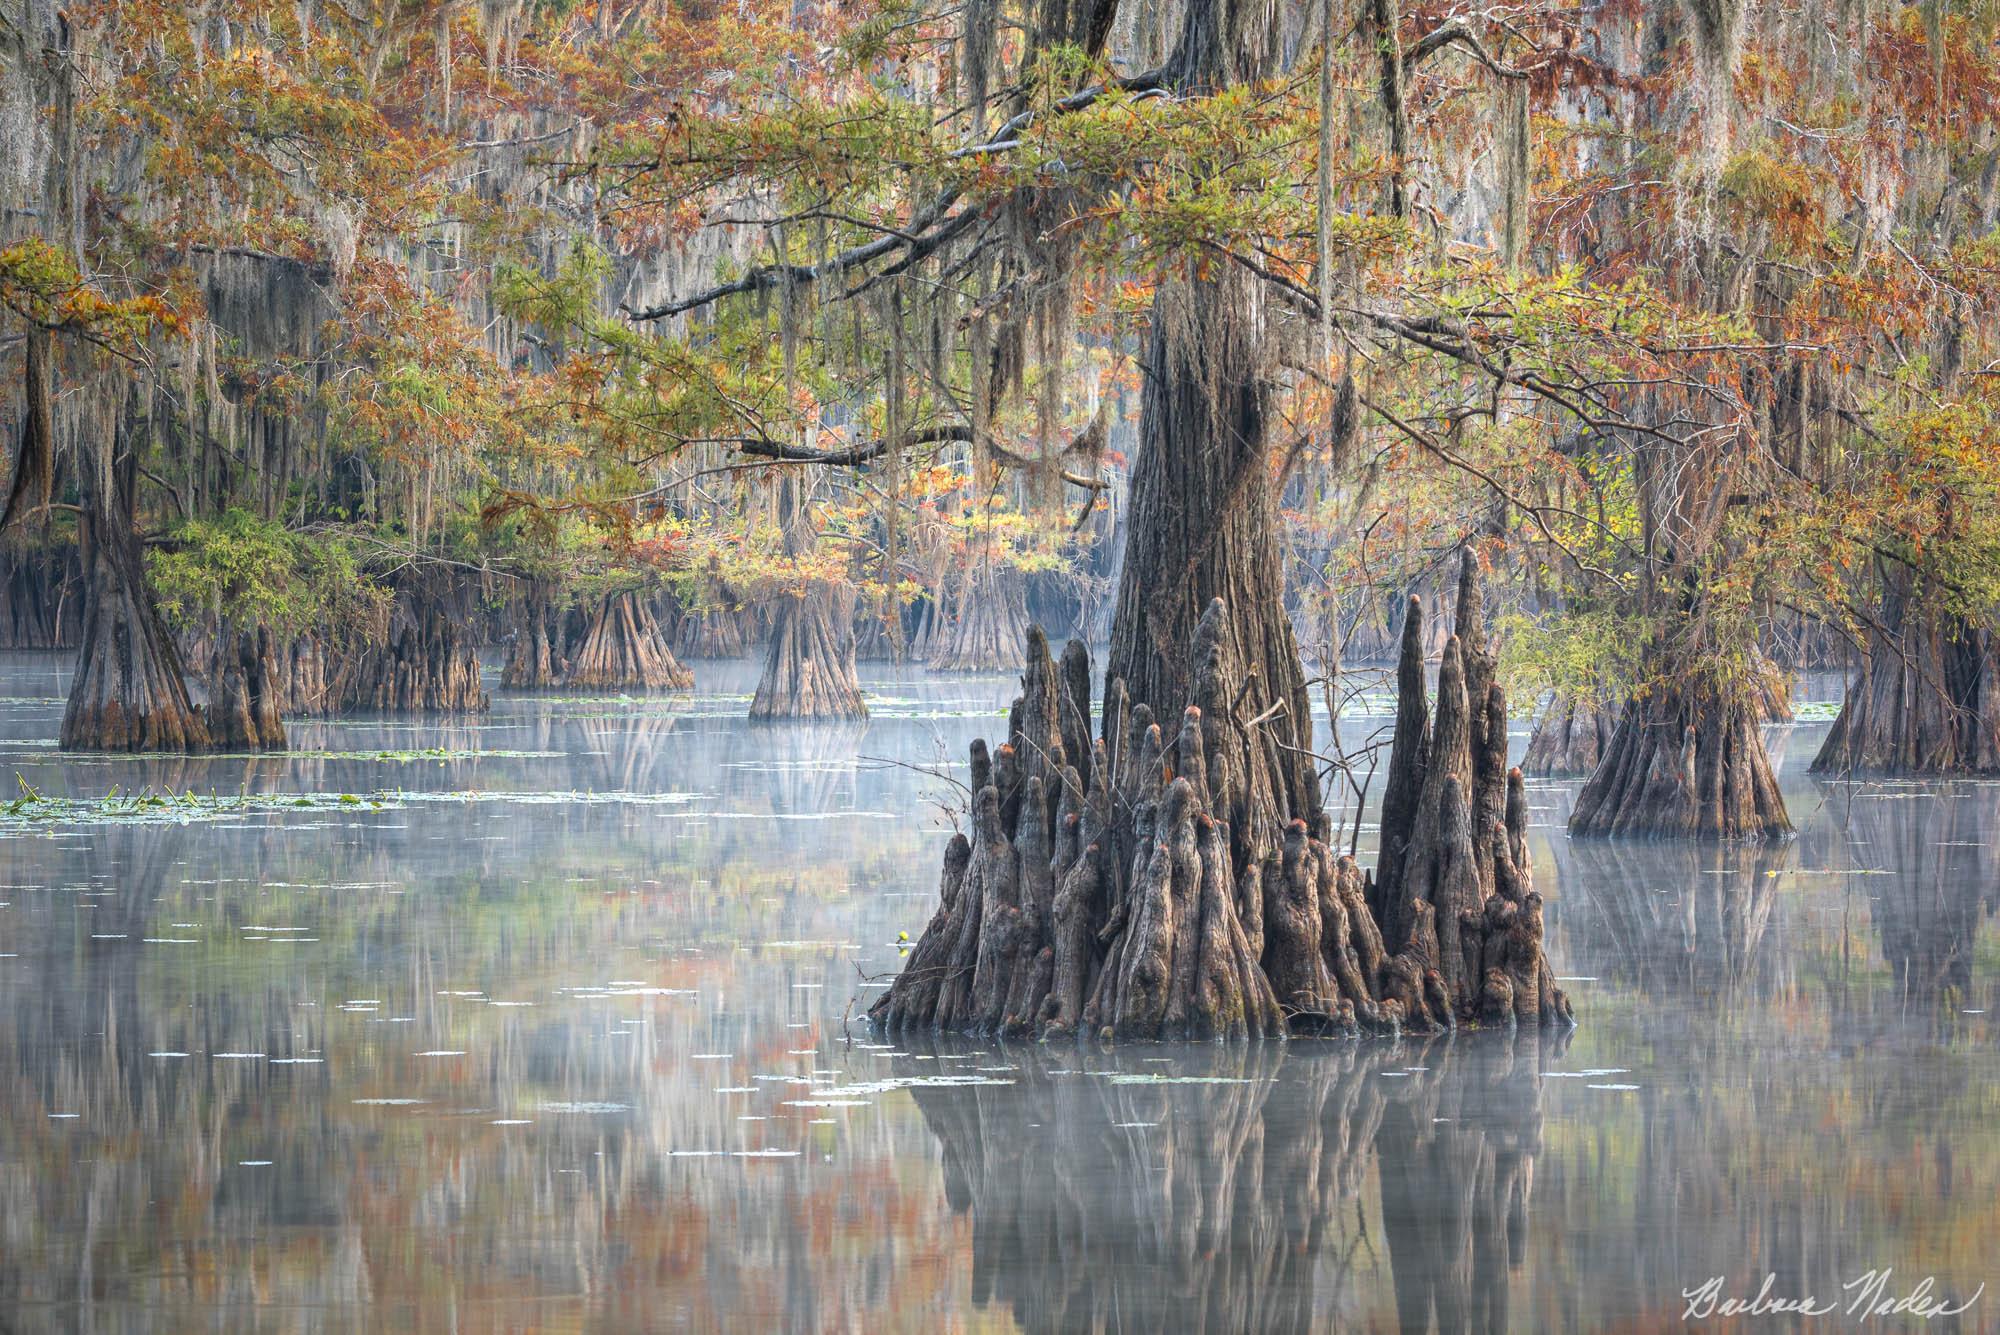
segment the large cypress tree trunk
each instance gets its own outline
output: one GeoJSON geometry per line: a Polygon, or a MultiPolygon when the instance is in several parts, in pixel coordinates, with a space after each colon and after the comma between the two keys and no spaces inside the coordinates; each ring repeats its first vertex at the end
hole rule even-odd
{"type": "Polygon", "coordinates": [[[343,656],[327,689],[341,709],[401,713],[461,713],[485,711],[490,701],[481,681],[481,667],[465,591],[446,576],[420,572],[407,577],[396,590],[385,637],[378,643],[367,643],[343,656]]]}
{"type": "MultiPolygon", "coordinates": [[[[1528,883],[1520,776],[1504,774],[1505,716],[1483,640],[1475,564],[1467,560],[1436,734],[1421,709],[1423,615],[1415,603],[1400,678],[1409,694],[1396,741],[1411,824],[1384,842],[1403,889],[1386,903],[1355,864],[1328,846],[1303,669],[1285,606],[1269,476],[1268,433],[1277,388],[1263,293],[1251,274],[1220,260],[1208,271],[1163,280],[1154,300],[1125,553],[1096,742],[1092,742],[1089,651],[1072,640],[1058,667],[1035,628],[1005,746],[972,748],[972,839],[957,835],[947,848],[938,911],[871,1018],[891,1029],[1098,1035],[1119,1039],[1279,1037],[1288,1031],[1437,1030],[1467,1019],[1546,1026],[1570,1020],[1542,950],[1541,900],[1528,883]],[[1396,918],[1396,944],[1384,942],[1384,909],[1396,918]]],[[[1190,0],[1168,80],[1191,93],[1260,78],[1276,69],[1275,11],[1252,0],[1190,0]]]]}
{"type": "MultiPolygon", "coordinates": [[[[748,715],[753,722],[795,719],[859,719],[868,717],[855,666],[854,603],[852,591],[823,579],[806,579],[803,586],[781,592],[771,613],[771,629],[763,669],[748,715]]],[[[780,481],[777,498],[785,557],[801,564],[817,543],[813,514],[800,481],[788,476],[780,481]]]]}
{"type": "MultiPolygon", "coordinates": [[[[1460,635],[1448,640],[1434,725],[1416,708],[1399,719],[1396,755],[1417,758],[1393,827],[1384,827],[1384,871],[1395,868],[1393,886],[1377,893],[1357,865],[1326,844],[1326,819],[1280,823],[1258,726],[1230,706],[1247,687],[1221,599],[1211,603],[1191,646],[1193,697],[1171,739],[1113,677],[1092,741],[1089,652],[1073,639],[1057,665],[1039,629],[1031,630],[1022,693],[1010,714],[1008,742],[990,754],[982,740],[971,748],[972,838],[955,835],[946,851],[938,908],[898,978],[869,1014],[887,1028],[1149,1039],[1278,1037],[1286,1032],[1435,1031],[1463,1022],[1550,1027],[1570,1023],[1570,1009],[1543,951],[1542,898],[1532,890],[1525,839],[1526,799],[1519,771],[1505,772],[1505,710],[1478,627],[1477,596],[1461,589],[1460,635]]],[[[1414,607],[1401,677],[1421,685],[1422,612],[1414,607]]]]}
{"type": "Polygon", "coordinates": [[[2000,636],[1963,619],[1923,605],[1916,578],[1906,570],[1883,571],[1882,613],[1867,635],[1862,672],[1848,688],[1840,714],[1811,766],[1814,773],[1923,774],[2000,772],[2000,636]]]}
{"type": "Polygon", "coordinates": [[[562,665],[559,661],[550,632],[551,613],[547,586],[540,580],[531,578],[515,609],[514,636],[502,674],[502,686],[512,690],[544,690],[554,687],[560,679],[562,665]]]}
{"type": "Polygon", "coordinates": [[[1573,836],[1673,836],[1711,838],[1755,838],[1788,835],[1792,829],[1763,740],[1756,692],[1751,684],[1695,669],[1682,677],[1659,682],[1626,702],[1603,759],[1579,795],[1568,826],[1573,836]]]}
{"type": "Polygon", "coordinates": [[[1239,829],[1238,835],[1262,841],[1292,818],[1314,822],[1322,805],[1311,752],[1310,702],[1295,636],[1283,604],[1282,571],[1269,484],[1268,425],[1274,391],[1267,356],[1264,298],[1251,276],[1224,265],[1205,277],[1166,282],[1156,297],[1144,373],[1139,452],[1132,471],[1129,532],[1112,629],[1107,676],[1124,680],[1131,703],[1148,705],[1157,720],[1173,720],[1195,699],[1190,655],[1197,626],[1215,598],[1223,601],[1227,636],[1246,676],[1232,709],[1242,720],[1258,720],[1251,787],[1263,809],[1249,814],[1259,830],[1239,829]]]}
{"type": "Polygon", "coordinates": [[[1616,704],[1604,704],[1585,693],[1557,690],[1535,722],[1521,766],[1525,775],[1537,778],[1562,778],[1587,777],[1595,772],[1610,742],[1618,716],[1616,704]]]}
{"type": "Polygon", "coordinates": [[[769,721],[788,719],[864,719],[869,715],[856,672],[851,594],[826,586],[813,586],[801,592],[782,593],[772,611],[772,625],[764,667],[748,714],[752,720],[769,721]]]}
{"type": "Polygon", "coordinates": [[[1019,668],[1028,619],[1024,579],[1019,571],[986,561],[969,566],[959,589],[950,628],[928,660],[933,669],[943,671],[995,671],[1019,668]]]}
{"type": "Polygon", "coordinates": [[[78,661],[61,728],[60,743],[64,750],[201,751],[211,747],[209,731],[189,695],[176,649],[160,620],[147,587],[135,525],[136,454],[130,422],[120,422],[113,439],[97,444],[81,470],[80,548],[85,575],[86,605],[78,661]]]}
{"type": "Polygon", "coordinates": [[[565,678],[569,685],[591,689],[688,690],[695,684],[692,674],[677,661],[653,613],[633,590],[607,594],[600,602],[584,636],[575,651],[565,678]]]}

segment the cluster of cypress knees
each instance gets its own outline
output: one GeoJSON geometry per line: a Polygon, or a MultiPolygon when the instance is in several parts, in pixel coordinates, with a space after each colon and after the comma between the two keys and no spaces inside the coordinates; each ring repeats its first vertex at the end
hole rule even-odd
{"type": "Polygon", "coordinates": [[[1439,670],[1435,716],[1425,696],[1422,602],[1412,598],[1401,645],[1398,712],[1382,808],[1380,861],[1372,876],[1333,848],[1325,812],[1287,812],[1271,777],[1281,742],[1264,720],[1239,716],[1244,671],[1220,599],[1210,604],[1191,645],[1191,700],[1172,734],[1112,678],[1092,738],[1089,650],[1072,639],[1057,664],[1040,629],[1030,630],[1022,693],[1011,710],[1008,741],[990,753],[983,739],[971,745],[972,830],[949,841],[936,913],[870,1017],[884,1029],[1056,1037],[1089,1033],[1110,1040],[1276,1038],[1290,1033],[1435,1032],[1462,1024],[1548,1027],[1575,1023],[1544,954],[1542,900],[1531,886],[1522,773],[1506,768],[1506,706],[1483,629],[1476,567],[1469,553],[1458,591],[1457,619],[1439,670]]]}

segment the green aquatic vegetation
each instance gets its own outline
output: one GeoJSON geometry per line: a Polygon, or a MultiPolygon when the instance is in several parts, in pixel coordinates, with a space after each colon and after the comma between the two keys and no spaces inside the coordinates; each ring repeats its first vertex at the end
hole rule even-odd
{"type": "Polygon", "coordinates": [[[200,794],[190,790],[178,794],[148,789],[128,794],[116,788],[99,798],[47,795],[17,774],[19,795],[0,806],[0,837],[43,832],[58,827],[145,824],[182,824],[236,816],[301,809],[332,810],[357,808],[387,809],[396,799],[381,795],[366,797],[350,794],[200,794]]]}
{"type": "MultiPolygon", "coordinates": [[[[251,759],[278,764],[300,760],[344,760],[392,763],[423,763],[489,759],[561,759],[566,753],[558,751],[439,747],[415,748],[324,750],[294,749],[281,752],[208,752],[204,760],[251,759]]],[[[16,746],[33,747],[10,757],[15,761],[75,763],[75,756],[58,751],[56,739],[37,739],[28,742],[0,743],[0,747],[11,749],[16,746]]],[[[127,759],[175,756],[179,753],[155,752],[128,753],[127,759]]]]}

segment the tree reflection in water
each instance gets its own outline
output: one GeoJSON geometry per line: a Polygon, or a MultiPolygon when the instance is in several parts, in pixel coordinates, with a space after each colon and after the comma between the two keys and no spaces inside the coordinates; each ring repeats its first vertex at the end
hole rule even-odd
{"type": "MultiPolygon", "coordinates": [[[[947,1201],[972,1221],[973,1301],[1003,1304],[1025,1331],[1317,1330],[1354,1301],[1353,1268],[1386,1248],[1402,1327],[1452,1332],[1508,1329],[1511,1278],[1523,1259],[1534,1158],[1540,1147],[1542,1070],[1560,1055],[1568,1036],[1523,1031],[1396,1044],[1319,1044],[1174,1051],[1149,1075],[1085,1052],[1007,1049],[1006,1060],[1019,1068],[1011,1084],[919,1087],[911,1091],[940,1147],[947,1201]],[[1370,1236],[1364,1189],[1372,1170],[1379,1180],[1380,1240],[1370,1236]]],[[[950,1048],[900,1059],[897,1074],[917,1080],[962,1067],[950,1048]]]]}
{"type": "MultiPolygon", "coordinates": [[[[2000,836],[2000,786],[1980,783],[1918,784],[1828,781],[1826,815],[1813,835],[1830,863],[1851,865],[1853,897],[1864,898],[1881,955],[1892,974],[1894,1010],[1898,1017],[1926,1021],[1940,1039],[1961,1030],[1972,987],[1975,946],[1985,924],[2000,904],[2000,860],[1993,841],[2000,836]]],[[[1835,1003],[1852,1017],[1857,1007],[1854,987],[1843,986],[1835,992],[1835,1003]]]]}

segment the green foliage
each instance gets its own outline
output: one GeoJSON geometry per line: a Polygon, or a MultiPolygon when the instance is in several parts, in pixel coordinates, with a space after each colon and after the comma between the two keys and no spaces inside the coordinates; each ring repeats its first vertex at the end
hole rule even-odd
{"type": "Polygon", "coordinates": [[[312,628],[362,628],[372,623],[387,606],[388,593],[365,575],[353,538],[337,529],[296,533],[241,509],[231,509],[214,519],[187,521],[170,532],[167,543],[148,552],[148,575],[163,614],[179,628],[195,630],[222,618],[242,627],[260,626],[277,633],[296,633],[312,628]]]}
{"type": "Polygon", "coordinates": [[[1502,683],[1514,699],[1525,700],[1543,692],[1609,703],[1620,699],[1639,682],[1642,670],[1641,649],[1647,638],[1632,617],[1610,608],[1553,612],[1537,618],[1514,612],[1499,618],[1494,629],[1499,641],[1499,672],[1502,683]]]}

